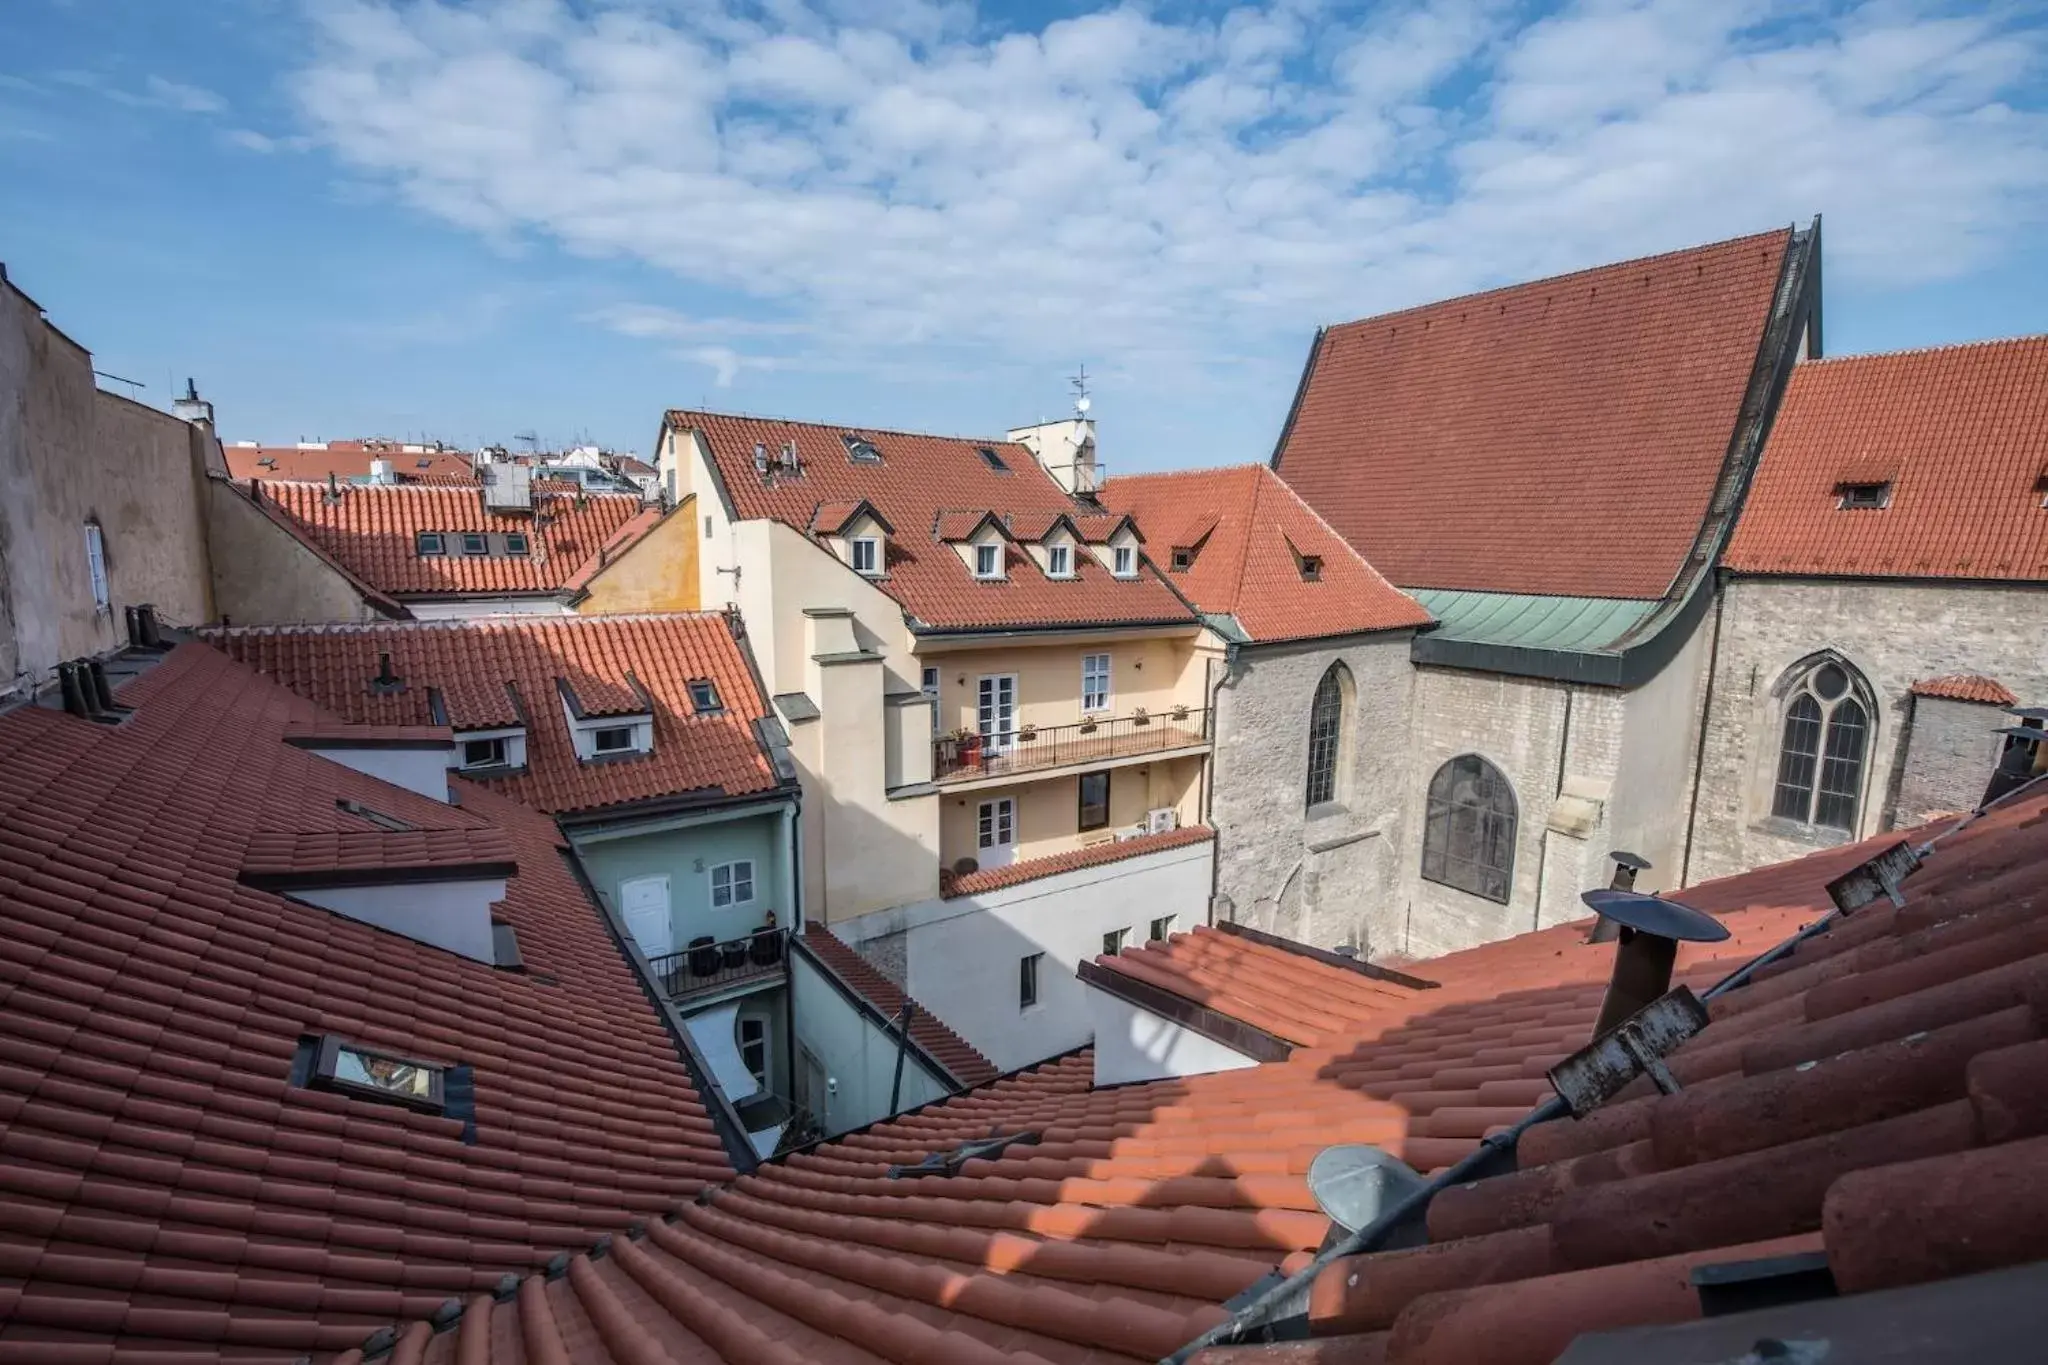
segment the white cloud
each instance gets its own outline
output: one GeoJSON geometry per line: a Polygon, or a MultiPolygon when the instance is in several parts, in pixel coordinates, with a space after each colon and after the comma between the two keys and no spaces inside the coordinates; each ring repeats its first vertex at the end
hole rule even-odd
{"type": "MultiPolygon", "coordinates": [[[[1826,212],[1831,270],[1890,283],[1952,276],[2007,250],[2048,215],[2048,119],[2025,101],[2045,65],[2041,31],[1908,0],[1824,10],[1798,0],[1583,0],[1533,24],[1497,0],[1385,6],[1361,22],[1292,0],[1180,21],[1127,4],[1027,31],[1004,31],[957,4],[696,6],[600,11],[559,0],[523,0],[482,13],[434,1],[341,0],[316,7],[314,56],[292,79],[313,137],[420,208],[501,241],[542,236],[579,255],[633,258],[788,319],[807,363],[844,367],[896,348],[929,346],[965,369],[982,357],[1225,364],[1309,326],[1498,282],[1713,239],[1826,212]]],[[[726,386],[746,370],[798,363],[743,353],[750,323],[611,309],[602,326],[673,345],[726,386]]]]}
{"type": "Polygon", "coordinates": [[[285,152],[303,152],[315,145],[313,139],[303,136],[274,136],[251,129],[237,128],[225,131],[222,136],[229,144],[244,150],[263,155],[285,152]]]}
{"type": "Polygon", "coordinates": [[[173,81],[157,75],[150,75],[145,82],[146,95],[164,107],[187,113],[208,114],[222,112],[227,108],[227,100],[212,91],[197,86],[173,81]]]}

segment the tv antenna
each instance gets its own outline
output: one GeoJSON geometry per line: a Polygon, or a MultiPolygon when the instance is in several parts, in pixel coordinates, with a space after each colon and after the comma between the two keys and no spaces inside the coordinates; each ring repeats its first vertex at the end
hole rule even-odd
{"type": "Polygon", "coordinates": [[[514,434],[513,439],[519,442],[523,442],[527,445],[529,454],[536,452],[539,439],[536,431],[531,429],[514,434]]]}
{"type": "Polygon", "coordinates": [[[1070,384],[1074,391],[1074,406],[1076,413],[1084,417],[1093,405],[1087,385],[1088,376],[1084,364],[1079,366],[1077,374],[1070,378],[1070,384]]]}

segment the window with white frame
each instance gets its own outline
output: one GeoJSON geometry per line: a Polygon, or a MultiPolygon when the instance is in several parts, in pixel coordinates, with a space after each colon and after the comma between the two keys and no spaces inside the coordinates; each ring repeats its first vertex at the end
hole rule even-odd
{"type": "Polygon", "coordinates": [[[1103,936],[1103,955],[1114,956],[1120,953],[1124,947],[1130,932],[1129,927],[1107,930],[1103,936]]]}
{"type": "Polygon", "coordinates": [[[595,729],[591,732],[593,749],[598,754],[624,753],[636,750],[633,726],[613,726],[595,729]]]}
{"type": "Polygon", "coordinates": [[[506,766],[509,762],[506,737],[499,737],[467,740],[463,742],[461,768],[469,769],[506,766]]]}
{"type": "Polygon", "coordinates": [[[1047,547],[1048,572],[1049,576],[1059,578],[1071,577],[1072,573],[1071,547],[1061,544],[1047,547]]]}
{"type": "Polygon", "coordinates": [[[940,704],[940,670],[934,666],[924,666],[921,673],[921,692],[930,699],[931,722],[933,733],[938,733],[940,726],[939,708],[940,704]]]}
{"type": "Polygon", "coordinates": [[[739,1054],[743,1063],[759,1085],[765,1088],[768,1082],[768,1028],[766,1019],[756,1016],[742,1016],[736,1022],[736,1040],[739,1054]]]}
{"type": "Polygon", "coordinates": [[[990,579],[1001,577],[1001,547],[993,543],[984,543],[974,546],[974,573],[977,578],[990,579]]]}
{"type": "Polygon", "coordinates": [[[728,908],[751,904],[755,897],[755,866],[752,860],[743,859],[715,865],[710,870],[711,900],[713,908],[728,908]]]}
{"type": "Polygon", "coordinates": [[[850,541],[850,564],[858,572],[869,577],[880,574],[880,541],[874,537],[858,537],[850,541]]]}
{"type": "Polygon", "coordinates": [[[1150,920],[1148,942],[1158,942],[1168,939],[1172,933],[1175,920],[1175,915],[1168,915],[1150,920]]]}
{"type": "Polygon", "coordinates": [[[1111,702],[1111,656],[1107,653],[1085,654],[1082,659],[1082,709],[1085,714],[1109,710],[1111,702]]]}
{"type": "Polygon", "coordinates": [[[97,611],[110,611],[110,593],[105,558],[102,527],[95,521],[86,521],[84,528],[90,580],[97,611]]]}
{"type": "Polygon", "coordinates": [[[1129,545],[1113,546],[1112,553],[1113,573],[1119,577],[1132,577],[1136,574],[1135,548],[1129,545]]]}

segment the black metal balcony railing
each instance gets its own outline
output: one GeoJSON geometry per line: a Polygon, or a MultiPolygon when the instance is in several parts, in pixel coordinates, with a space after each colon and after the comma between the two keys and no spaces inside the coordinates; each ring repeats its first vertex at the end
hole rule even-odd
{"type": "Polygon", "coordinates": [[[716,941],[708,935],[695,940],[684,950],[650,958],[650,964],[666,995],[673,1001],[764,977],[783,975],[785,968],[788,929],[776,927],[726,941],[716,941]]]}
{"type": "Polygon", "coordinates": [[[1006,735],[966,734],[934,740],[933,781],[941,782],[1003,776],[1078,764],[1097,763],[1208,742],[1208,709],[1178,707],[1155,714],[1107,718],[1057,726],[1021,725],[1006,735]]]}

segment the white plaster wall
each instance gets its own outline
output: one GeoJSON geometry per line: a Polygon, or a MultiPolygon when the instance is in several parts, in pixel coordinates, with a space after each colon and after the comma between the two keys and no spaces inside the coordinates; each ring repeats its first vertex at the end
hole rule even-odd
{"type": "Polygon", "coordinates": [[[404,604],[415,618],[425,620],[473,619],[506,616],[550,616],[575,614],[574,609],[552,597],[472,597],[455,599],[427,600],[408,599],[404,604]]]}
{"type": "MultiPolygon", "coordinates": [[[[829,1090],[825,1112],[816,1116],[828,1134],[837,1134],[887,1117],[898,1050],[897,1042],[850,1002],[798,951],[788,957],[797,1040],[824,1066],[828,1079],[836,1082],[836,1093],[829,1090]]],[[[948,1095],[948,1087],[921,1064],[914,1051],[905,1056],[900,1106],[904,1110],[948,1095]]]]}
{"type": "Polygon", "coordinates": [[[445,803],[449,796],[447,776],[451,759],[449,746],[433,748],[389,748],[342,747],[309,750],[320,757],[388,783],[445,803]]]}
{"type": "Polygon", "coordinates": [[[505,895],[506,883],[502,878],[394,885],[303,889],[290,892],[291,897],[484,963],[495,962],[490,908],[505,895]]]}
{"type": "Polygon", "coordinates": [[[1100,1086],[1173,1077],[1182,1077],[1257,1066],[1256,1060],[1099,989],[1084,986],[1086,1003],[1094,1034],[1094,1084],[1100,1086]]]}
{"type": "Polygon", "coordinates": [[[1094,1030],[1084,987],[1074,973],[1078,962],[1100,955],[1104,933],[1123,927],[1141,942],[1152,919],[1174,914],[1178,931],[1206,922],[1214,846],[1209,841],[1079,870],[975,896],[929,901],[874,913],[834,926],[854,946],[900,934],[905,990],[1003,1070],[1012,1070],[1089,1042],[1094,1030]],[[1020,958],[1041,951],[1037,1005],[1020,1011],[1018,991],[1020,958]]]}

